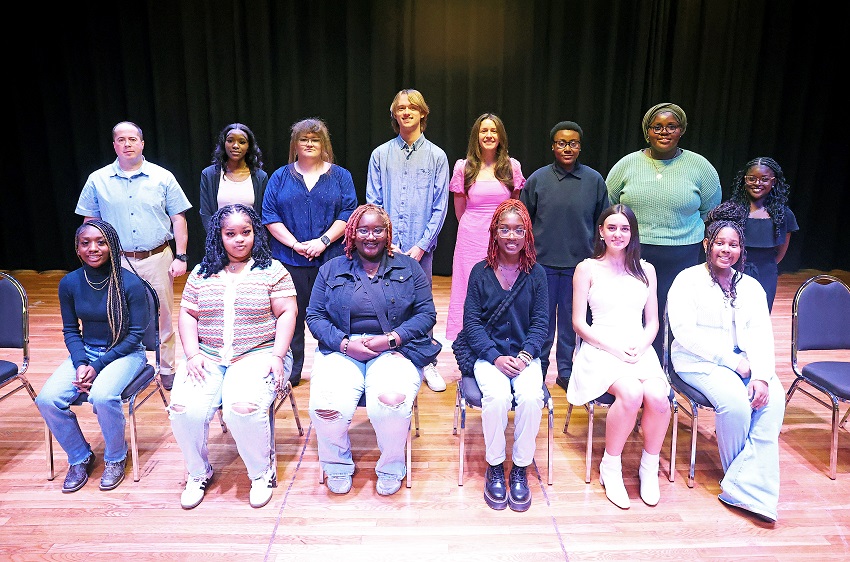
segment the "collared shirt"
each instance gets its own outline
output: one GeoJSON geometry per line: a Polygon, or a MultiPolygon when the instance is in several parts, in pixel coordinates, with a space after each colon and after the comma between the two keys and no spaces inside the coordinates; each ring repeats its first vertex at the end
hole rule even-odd
{"type": "Polygon", "coordinates": [[[554,162],[537,170],[530,175],[519,197],[526,206],[532,221],[538,263],[547,267],[562,268],[575,268],[579,262],[592,255],[593,244],[597,234],[596,223],[603,210],[609,206],[607,187],[603,178],[597,171],[577,162],[572,171],[568,172],[554,162]]]}
{"type": "Polygon", "coordinates": [[[422,135],[410,146],[399,136],[377,147],[371,154],[368,171],[366,195],[367,202],[383,207],[390,216],[393,230],[393,243],[407,253],[414,245],[429,253],[434,249],[447,212],[448,200],[449,165],[445,152],[429,141],[422,135]]]}
{"type": "Polygon", "coordinates": [[[86,217],[96,217],[110,223],[117,231],[124,251],[149,251],[174,238],[170,217],[186,211],[192,207],[173,174],[162,167],[145,160],[137,171],[126,172],[121,169],[116,158],[113,163],[91,173],[82,190],[75,210],[76,214],[86,217]]]}

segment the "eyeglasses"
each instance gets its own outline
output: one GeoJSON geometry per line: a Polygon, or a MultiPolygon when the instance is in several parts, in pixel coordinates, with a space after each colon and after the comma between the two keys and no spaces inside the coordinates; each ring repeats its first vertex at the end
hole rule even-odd
{"type": "Polygon", "coordinates": [[[743,178],[747,184],[756,185],[756,184],[763,185],[769,185],[776,177],[760,177],[748,175],[743,178]]]}
{"type": "Polygon", "coordinates": [[[648,130],[653,132],[656,134],[661,134],[662,132],[666,132],[671,134],[679,131],[682,127],[677,124],[669,124],[665,126],[661,125],[657,125],[649,126],[648,130]]]}
{"type": "Polygon", "coordinates": [[[312,144],[319,145],[321,144],[321,140],[317,138],[310,138],[307,137],[303,138],[299,138],[298,140],[300,144],[305,145],[310,145],[312,144]]]}
{"type": "Polygon", "coordinates": [[[362,227],[355,230],[355,231],[358,236],[365,238],[372,234],[374,237],[378,238],[382,236],[386,233],[387,229],[384,227],[376,227],[373,229],[362,227]]]}
{"type": "Polygon", "coordinates": [[[554,142],[555,147],[556,147],[560,150],[564,149],[568,146],[573,149],[580,149],[581,145],[580,141],[575,140],[567,141],[559,140],[554,142]]]}
{"type": "Polygon", "coordinates": [[[504,238],[509,238],[513,234],[517,237],[521,238],[525,236],[526,229],[522,227],[518,227],[514,229],[507,227],[499,227],[497,230],[499,237],[504,238]]]}

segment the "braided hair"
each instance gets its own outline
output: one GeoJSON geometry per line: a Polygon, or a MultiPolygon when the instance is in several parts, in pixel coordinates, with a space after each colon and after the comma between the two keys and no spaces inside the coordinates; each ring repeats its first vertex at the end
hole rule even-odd
{"type": "Polygon", "coordinates": [[[518,215],[525,230],[524,245],[519,254],[519,269],[528,274],[536,262],[536,253],[532,225],[530,217],[526,207],[522,202],[516,199],[507,199],[500,204],[494,212],[489,229],[490,237],[486,259],[487,265],[495,270],[498,265],[498,234],[499,222],[504,215],[512,213],[518,215]]]}
{"type": "MultiPolygon", "coordinates": [[[[609,207],[602,212],[597,222],[597,234],[604,225],[606,219],[610,216],[616,214],[622,214],[628,221],[630,228],[630,240],[625,250],[625,267],[628,274],[643,282],[647,287],[649,284],[649,280],[640,262],[641,258],[640,249],[640,241],[638,225],[636,217],[632,209],[626,205],[622,204],[616,204],[609,207]]],[[[597,259],[605,255],[607,247],[601,236],[598,236],[595,241],[593,253],[591,257],[597,259]]]]}
{"type": "Polygon", "coordinates": [[[226,170],[226,165],[229,159],[226,149],[225,144],[228,133],[235,130],[240,131],[245,135],[248,140],[248,148],[245,155],[245,162],[252,174],[263,167],[262,157],[262,153],[258,145],[254,134],[249,127],[241,123],[232,123],[223,128],[220,132],[218,136],[212,158],[212,163],[216,166],[218,170],[226,170]]]}
{"type": "Polygon", "coordinates": [[[94,218],[87,221],[78,227],[75,233],[75,251],[79,246],[79,239],[84,229],[88,227],[92,227],[99,231],[106,241],[109,250],[107,292],[107,318],[111,336],[110,349],[116,345],[128,334],[130,318],[125,289],[121,256],[123,252],[118,235],[114,227],[106,221],[94,218]]]}
{"type": "Polygon", "coordinates": [[[243,214],[248,217],[252,225],[254,236],[253,247],[251,253],[254,263],[251,268],[264,269],[270,265],[272,257],[265,229],[257,213],[252,207],[240,204],[231,204],[217,210],[211,217],[205,243],[205,253],[200,264],[198,273],[205,279],[223,270],[230,261],[223,244],[221,231],[224,220],[228,217],[235,214],[243,214]]]}
{"type": "Polygon", "coordinates": [[[386,229],[386,250],[389,257],[393,257],[393,253],[392,244],[393,236],[391,220],[385,209],[377,205],[371,204],[363,204],[356,208],[348,220],[344,232],[344,247],[346,257],[350,259],[356,251],[355,247],[356,231],[359,222],[363,215],[370,213],[378,215],[386,229]]]}
{"type": "Polygon", "coordinates": [[[706,219],[705,239],[708,270],[712,280],[723,290],[725,296],[730,299],[730,304],[734,306],[736,295],[736,285],[742,277],[746,259],[744,228],[748,214],[748,210],[743,208],[731,200],[727,200],[716,207],[709,212],[706,219]],[[710,257],[711,249],[719,233],[724,228],[731,228],[738,234],[741,251],[739,259],[732,267],[732,276],[728,292],[724,289],[712,264],[710,257]]]}
{"type": "Polygon", "coordinates": [[[745,178],[750,168],[761,165],[766,166],[773,171],[775,178],[774,185],[765,198],[764,206],[774,225],[774,232],[778,237],[785,218],[785,210],[788,202],[790,187],[779,164],[770,157],[758,157],[748,162],[744,168],[738,172],[733,183],[731,199],[743,206],[749,211],[750,205],[750,198],[746,189],[745,178]]]}

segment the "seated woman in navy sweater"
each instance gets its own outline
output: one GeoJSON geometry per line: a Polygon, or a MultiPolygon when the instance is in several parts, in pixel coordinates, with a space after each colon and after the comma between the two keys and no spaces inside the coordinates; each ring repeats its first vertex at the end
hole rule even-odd
{"type": "Polygon", "coordinates": [[[488,466],[486,474],[484,495],[487,505],[498,511],[509,505],[514,511],[525,511],[531,506],[531,494],[527,483],[526,468],[533,460],[543,405],[543,375],[540,362],[541,348],[547,336],[549,316],[547,280],[543,267],[537,263],[531,224],[527,209],[519,200],[508,199],[497,207],[490,225],[490,238],[486,260],[476,263],[470,274],[464,309],[463,331],[475,358],[473,373],[482,393],[482,421],[488,466]],[[514,421],[515,425],[509,491],[506,486],[503,464],[505,457],[505,430],[513,400],[516,404],[514,421]],[[491,317],[501,309],[499,320],[490,323],[491,317]]]}
{"type": "Polygon", "coordinates": [[[98,219],[92,219],[77,228],[75,239],[76,252],[83,265],[61,279],[58,289],[65,344],[70,355],[45,383],[35,402],[48,427],[68,456],[69,469],[63,484],[63,493],[75,492],[84,486],[95,463],[95,455],[82,433],[71,405],[81,393],[87,393],[103,433],[105,465],[100,484],[100,490],[113,490],[123,481],[127,450],[125,438],[125,420],[121,398],[122,391],[147,363],[142,340],[149,318],[149,307],[143,283],[134,273],[121,267],[122,250],[116,230],[108,223],[98,219]]]}

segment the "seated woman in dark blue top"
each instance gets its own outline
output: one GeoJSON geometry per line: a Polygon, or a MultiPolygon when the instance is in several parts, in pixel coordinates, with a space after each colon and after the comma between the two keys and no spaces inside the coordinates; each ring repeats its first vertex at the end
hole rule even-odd
{"type": "Polygon", "coordinates": [[[321,267],[313,288],[306,314],[306,322],[319,345],[312,371],[309,411],[317,436],[319,457],[331,493],[344,494],[350,490],[354,471],[348,429],[361,396],[365,393],[366,410],[375,431],[381,455],[376,465],[378,495],[390,495],[397,492],[406,473],[405,447],[413,404],[421,383],[420,368],[434,360],[441,346],[428,336],[437,321],[429,282],[417,260],[391,249],[392,229],[389,217],[381,207],[369,204],[356,208],[345,228],[345,255],[334,258],[321,267]]]}
{"type": "Polygon", "coordinates": [[[514,511],[526,511],[531,505],[531,493],[527,485],[526,468],[533,460],[543,404],[543,376],[540,360],[541,348],[547,336],[548,324],[548,290],[545,270],[537,263],[530,218],[524,204],[510,198],[497,207],[490,225],[490,237],[487,258],[473,267],[469,279],[464,309],[463,333],[475,358],[473,373],[482,393],[482,426],[485,439],[488,467],[485,479],[484,501],[492,508],[499,510],[509,505],[514,511]],[[515,426],[509,492],[506,488],[503,464],[505,457],[505,434],[510,409],[515,399],[516,403],[514,422],[515,426]],[[498,321],[491,321],[491,317],[499,312],[498,321]]]}
{"type": "Polygon", "coordinates": [[[100,485],[100,490],[112,490],[123,481],[127,450],[121,393],[147,363],[142,340],[149,318],[149,307],[143,283],[135,274],[120,267],[122,251],[117,233],[110,224],[98,219],[93,219],[78,227],[75,238],[76,252],[82,262],[82,267],[69,273],[60,281],[58,289],[65,344],[70,355],[45,383],[35,401],[48,427],[67,454],[70,467],[63,485],[63,493],[75,492],[84,486],[95,463],[95,456],[81,431],[75,415],[70,407],[81,393],[87,393],[103,433],[105,466],[100,485]]]}

